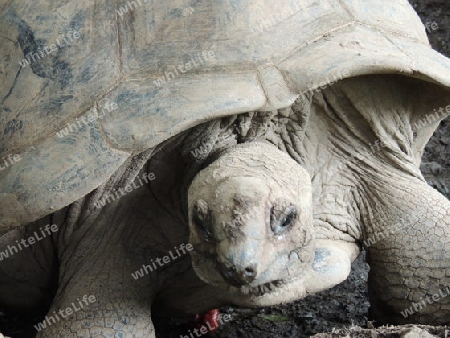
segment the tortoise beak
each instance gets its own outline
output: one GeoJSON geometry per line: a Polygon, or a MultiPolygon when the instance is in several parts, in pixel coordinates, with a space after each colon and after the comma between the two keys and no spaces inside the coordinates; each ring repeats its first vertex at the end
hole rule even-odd
{"type": "Polygon", "coordinates": [[[240,287],[252,283],[256,279],[257,275],[257,264],[250,264],[246,266],[237,266],[227,267],[225,264],[217,262],[217,267],[221,275],[226,282],[231,285],[236,287],[240,287]]]}

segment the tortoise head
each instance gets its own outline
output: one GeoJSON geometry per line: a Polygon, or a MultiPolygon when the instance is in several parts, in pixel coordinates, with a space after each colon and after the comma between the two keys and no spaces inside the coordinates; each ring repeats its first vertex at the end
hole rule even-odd
{"type": "Polygon", "coordinates": [[[198,173],[191,184],[188,194],[190,241],[195,248],[191,253],[193,267],[198,276],[205,282],[217,287],[226,299],[242,305],[267,305],[304,297],[308,288],[306,284],[312,278],[313,266],[317,257],[314,238],[312,208],[312,190],[310,176],[306,170],[286,154],[269,144],[260,142],[252,142],[235,146],[219,156],[214,162],[198,173]]]}

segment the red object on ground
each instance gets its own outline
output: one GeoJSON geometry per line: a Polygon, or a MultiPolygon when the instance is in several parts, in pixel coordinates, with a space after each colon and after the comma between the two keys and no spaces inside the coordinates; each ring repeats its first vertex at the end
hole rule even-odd
{"type": "Polygon", "coordinates": [[[194,318],[195,328],[200,329],[203,325],[207,328],[209,332],[213,332],[217,330],[220,324],[220,312],[218,309],[213,309],[205,314],[202,319],[198,313],[194,318]]]}
{"type": "Polygon", "coordinates": [[[219,315],[220,317],[220,311],[217,309],[213,309],[204,315],[203,320],[203,321],[207,326],[208,327],[210,332],[213,332],[217,330],[220,324],[220,320],[219,315]]]}

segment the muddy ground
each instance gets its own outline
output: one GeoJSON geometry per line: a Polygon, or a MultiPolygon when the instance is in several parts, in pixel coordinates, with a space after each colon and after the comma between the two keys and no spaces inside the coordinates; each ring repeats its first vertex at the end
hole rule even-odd
{"type": "MultiPolygon", "coordinates": [[[[408,327],[400,329],[384,328],[376,330],[367,329],[377,324],[371,322],[368,317],[369,306],[367,290],[367,277],[369,268],[365,262],[363,253],[354,263],[349,279],[332,289],[291,304],[261,309],[241,309],[230,307],[221,309],[222,313],[228,313],[232,316],[233,320],[220,328],[214,335],[221,338],[246,337],[305,337],[320,333],[325,333],[336,330],[334,334],[321,334],[317,336],[322,338],[347,336],[352,337],[395,337],[408,336],[407,331],[410,337],[426,337],[424,330],[443,338],[450,337],[450,332],[443,328],[412,328],[408,327]]],[[[450,199],[450,118],[441,123],[440,127],[428,145],[423,158],[424,163],[422,169],[428,182],[443,193],[450,199]]],[[[428,33],[433,47],[450,57],[450,0],[416,0],[410,1],[421,16],[424,23],[430,27],[428,33]]],[[[16,337],[35,337],[31,332],[30,325],[25,325],[20,318],[10,318],[0,314],[0,332],[6,329],[16,337]]],[[[186,327],[164,326],[159,327],[160,337],[179,337],[187,334],[186,327]]]]}

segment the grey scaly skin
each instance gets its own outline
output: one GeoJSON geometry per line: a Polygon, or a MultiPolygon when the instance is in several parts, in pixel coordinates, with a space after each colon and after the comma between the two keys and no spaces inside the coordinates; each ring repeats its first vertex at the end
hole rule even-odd
{"type": "MultiPolygon", "coordinates": [[[[450,239],[450,202],[425,182],[418,168],[423,148],[419,145],[426,143],[439,120],[416,129],[417,111],[423,109],[431,113],[445,106],[446,100],[436,94],[435,99],[422,106],[414,100],[416,93],[427,94],[420,86],[415,87],[414,81],[406,81],[405,86],[400,88],[395,82],[388,79],[376,79],[371,83],[358,79],[343,82],[341,89],[333,93],[338,95],[324,96],[327,102],[340,108],[333,111],[345,124],[348,132],[340,134],[344,142],[336,141],[336,147],[340,155],[346,156],[349,146],[363,137],[361,130],[364,125],[353,115],[358,111],[367,114],[370,127],[383,143],[380,148],[373,137],[367,152],[362,149],[345,167],[353,186],[352,193],[358,206],[354,215],[359,218],[359,223],[365,239],[376,238],[381,232],[386,234],[368,248],[368,261],[370,265],[369,282],[369,292],[371,303],[371,316],[380,322],[393,323],[445,324],[449,322],[450,297],[442,297],[437,301],[428,301],[450,284],[448,269],[449,253],[446,246],[450,239]],[[402,311],[425,299],[426,306],[407,318],[402,315],[402,311]],[[349,108],[350,102],[356,109],[349,108]]],[[[333,133],[339,134],[342,123],[336,123],[333,133]]],[[[356,204],[348,204],[351,209],[356,204]]]]}
{"type": "MultiPolygon", "coordinates": [[[[39,337],[101,335],[107,337],[120,333],[127,337],[152,337],[154,331],[151,316],[187,317],[230,303],[246,306],[270,305],[294,300],[330,287],[345,279],[363,241],[392,226],[405,225],[368,247],[372,310],[377,319],[393,322],[445,323],[449,317],[448,298],[441,299],[405,319],[400,312],[422,297],[431,296],[450,283],[447,273],[450,254],[444,250],[449,237],[450,203],[425,183],[418,168],[423,147],[435,126],[431,125],[413,131],[416,111],[424,108],[410,98],[423,88],[418,82],[390,76],[374,76],[350,79],[298,100],[292,107],[265,113],[248,113],[205,123],[173,138],[156,150],[147,165],[134,171],[123,170],[111,179],[109,186],[117,187],[144,172],[154,172],[156,180],[99,210],[92,205],[108,192],[104,187],[49,218],[40,221],[60,222],[62,229],[27,255],[33,257],[44,252],[46,261],[59,265],[58,289],[48,314],[69,307],[71,303],[84,295],[95,295],[97,302],[40,332],[39,337]],[[183,256],[136,281],[130,274],[188,241],[194,246],[191,256],[183,256]],[[203,145],[206,152],[194,159],[191,151],[203,145]]],[[[30,273],[23,281],[34,281],[37,291],[22,308],[31,308],[40,297],[48,298],[52,279],[50,265],[43,265],[46,278],[30,273]]],[[[21,284],[10,285],[11,265],[0,274],[1,302],[5,304],[5,294],[21,284]]],[[[434,101],[435,106],[442,106],[442,101],[434,101]]],[[[2,236],[2,247],[7,244],[2,236]]]]}

